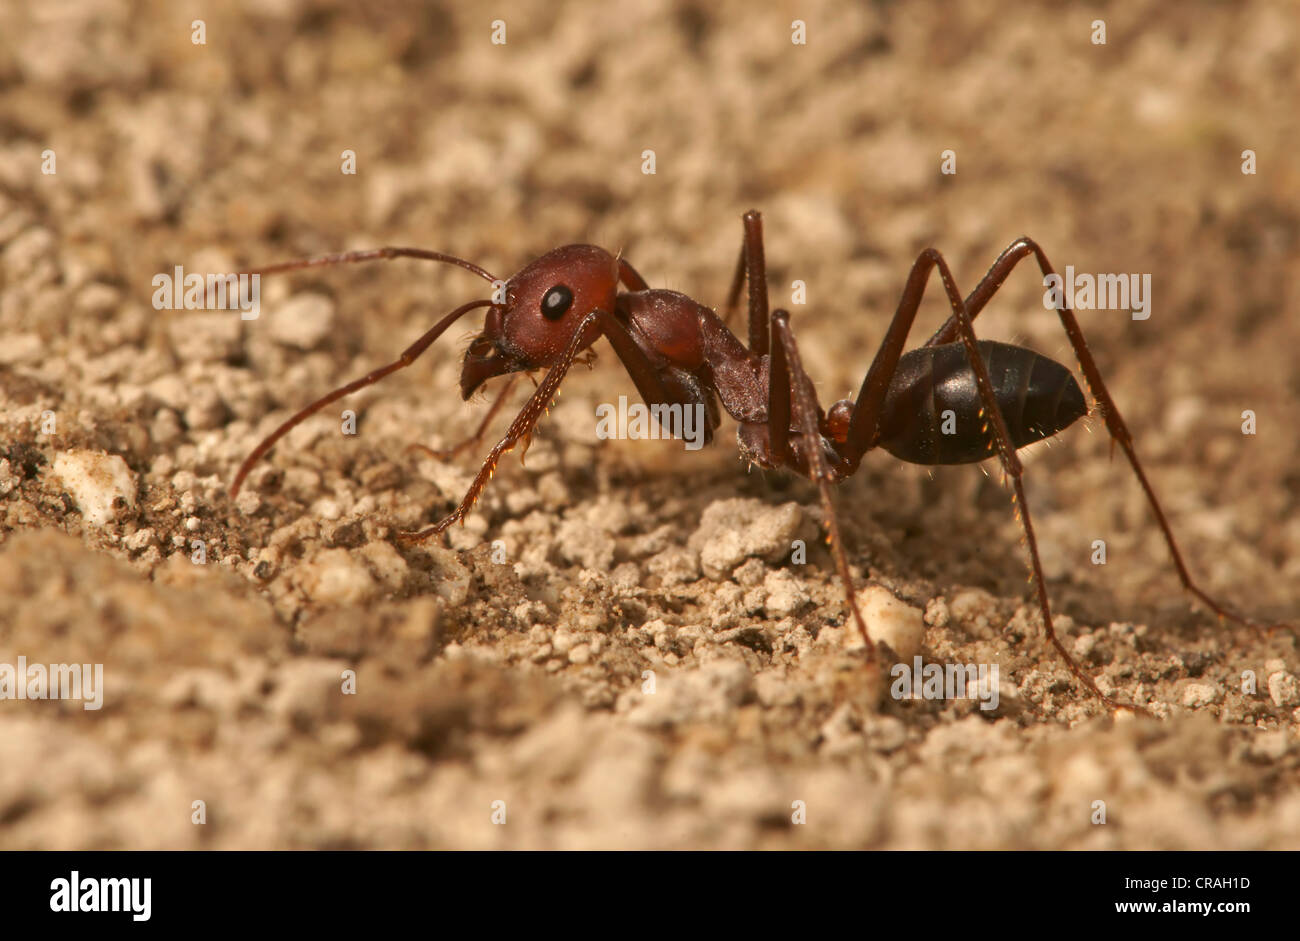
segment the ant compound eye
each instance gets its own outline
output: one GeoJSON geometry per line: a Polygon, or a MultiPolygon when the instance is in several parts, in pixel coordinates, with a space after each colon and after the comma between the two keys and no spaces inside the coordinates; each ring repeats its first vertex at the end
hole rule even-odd
{"type": "Polygon", "coordinates": [[[556,320],[562,317],[569,309],[573,301],[573,294],[570,288],[564,285],[555,285],[543,297],[541,303],[541,312],[547,319],[556,320]]]}

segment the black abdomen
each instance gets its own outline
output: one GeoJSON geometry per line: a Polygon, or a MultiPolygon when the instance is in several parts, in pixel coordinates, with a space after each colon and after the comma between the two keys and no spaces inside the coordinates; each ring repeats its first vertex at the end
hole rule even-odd
{"type": "MultiPolygon", "coordinates": [[[[918,464],[960,464],[980,461],[996,455],[994,428],[987,416],[981,416],[982,401],[962,342],[911,350],[901,357],[886,398],[878,445],[899,459],[918,464]]],[[[1032,350],[994,341],[977,341],[1012,441],[1017,449],[1060,432],[1088,411],[1082,392],[1068,368],[1032,350]]]]}

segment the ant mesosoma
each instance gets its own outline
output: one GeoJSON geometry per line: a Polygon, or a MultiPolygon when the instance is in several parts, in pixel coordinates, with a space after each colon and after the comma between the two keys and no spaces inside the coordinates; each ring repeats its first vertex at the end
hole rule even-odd
{"type": "MultiPolygon", "coordinates": [[[[829,486],[856,473],[864,454],[879,446],[907,463],[953,465],[999,457],[1022,526],[1046,636],[1081,684],[1107,706],[1146,711],[1105,695],[1057,639],[1016,449],[1057,434],[1088,412],[1083,393],[1068,368],[1028,348],[976,338],[972,323],[1018,263],[1032,254],[1045,278],[1054,270],[1038,244],[1024,236],[1007,246],[971,294],[963,300],[943,255],[933,249],[923,250],[913,265],[891,324],[855,400],[840,400],[824,412],[803,368],[787,310],[769,311],[760,213],[752,210],[744,215],[744,239],[727,300],[727,316],[736,308],[743,284],[748,286],[748,347],[713,310],[678,292],[650,288],[628,261],[593,245],[570,245],[551,250],[509,278],[495,300],[474,300],[453,310],[401,354],[396,361],[343,386],[296,413],[262,441],[243,462],[229,491],[233,498],[254,466],[288,431],[325,406],[408,366],[471,309],[487,308],[483,330],[467,348],[459,388],[466,399],[490,378],[545,368],[548,372],[498,443],[492,448],[458,508],[434,525],[402,536],[417,540],[432,537],[465,518],[492,476],[502,455],[530,437],[576,358],[601,337],[607,338],[647,404],[705,409],[705,441],[720,422],[718,402],[737,423],[741,456],[762,468],[792,471],[817,483],[828,539],[850,611],[871,658],[876,655],[857,605],[829,486]],[[937,269],[953,314],[922,347],[903,352],[930,274],[937,269]],[[957,420],[950,435],[940,425],[946,412],[957,420]]],[[[1111,437],[1125,453],[1156,518],[1184,587],[1220,617],[1261,627],[1201,591],[1189,575],[1162,509],[1133,448],[1131,435],[1113,402],[1072,311],[1063,305],[1056,310],[1111,437]]],[[[503,284],[479,266],[449,254],[410,248],[384,248],[323,256],[255,269],[250,274],[269,274],[310,267],[384,259],[413,258],[456,264],[500,288],[503,284]]],[[[518,376],[513,376],[471,442],[481,436],[518,376]]]]}

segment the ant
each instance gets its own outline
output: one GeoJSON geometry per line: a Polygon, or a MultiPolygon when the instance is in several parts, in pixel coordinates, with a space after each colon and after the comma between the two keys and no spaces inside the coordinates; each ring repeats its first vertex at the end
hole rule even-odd
{"type": "MultiPolygon", "coordinates": [[[[857,603],[829,486],[854,474],[865,454],[878,446],[906,463],[955,466],[998,456],[1022,527],[1046,636],[1084,689],[1108,707],[1147,711],[1104,695],[1056,637],[1017,450],[1062,431],[1089,411],[1082,390],[1067,367],[1030,349],[975,337],[973,322],[1018,263],[1032,255],[1045,278],[1055,272],[1040,246],[1028,237],[1017,238],[1001,253],[975,289],[963,300],[944,256],[931,247],[921,252],[911,270],[894,317],[855,400],[839,400],[824,412],[801,362],[787,310],[769,311],[761,215],[753,210],[743,216],[744,238],[727,299],[725,319],[681,292],[651,288],[626,259],[591,245],[571,244],[545,253],[504,283],[471,262],[441,252],[393,247],[322,256],[255,269],[249,274],[272,274],[301,268],[410,257],[457,265],[493,284],[496,299],[470,301],[449,313],[389,364],[341,387],[294,414],[261,442],[242,463],[229,491],[235,497],[252,467],[292,428],[327,405],[410,365],[456,321],[476,308],[487,308],[483,329],[467,348],[459,385],[464,400],[495,376],[512,376],[470,443],[480,438],[521,372],[546,368],[545,377],[487,457],[459,506],[435,525],[399,535],[410,540],[426,540],[465,518],[488,483],[502,455],[522,442],[525,448],[574,361],[602,337],[608,340],[647,404],[703,409],[706,444],[720,422],[718,402],[737,423],[741,457],[762,468],[791,471],[817,483],[827,535],[845,597],[870,659],[877,657],[857,603]],[[953,314],[923,346],[903,352],[931,272],[937,270],[953,314]],[[748,346],[727,326],[745,284],[748,289],[748,346]],[[945,412],[957,422],[951,434],[940,423],[945,412]]],[[[1263,627],[1211,598],[1191,579],[1163,511],[1072,311],[1062,304],[1056,310],[1113,441],[1123,450],[1157,519],[1183,587],[1218,615],[1254,627],[1263,627]]]]}

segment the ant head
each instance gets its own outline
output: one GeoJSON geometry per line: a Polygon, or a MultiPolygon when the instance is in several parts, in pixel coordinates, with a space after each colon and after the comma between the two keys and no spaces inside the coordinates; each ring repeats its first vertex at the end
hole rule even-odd
{"type": "MultiPolygon", "coordinates": [[[[562,356],[580,322],[594,309],[613,311],[618,288],[619,270],[617,259],[602,249],[592,245],[569,245],[550,251],[518,272],[505,285],[505,302],[493,304],[485,319],[483,332],[470,344],[463,364],[461,382],[462,397],[467,399],[485,380],[509,373],[551,366],[562,356]]],[[[592,328],[583,348],[596,340],[597,332],[592,328]]]]}

